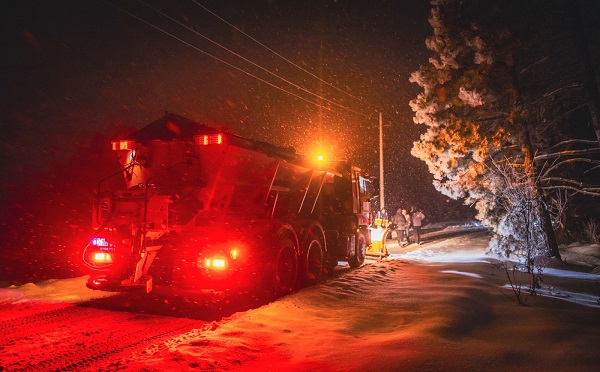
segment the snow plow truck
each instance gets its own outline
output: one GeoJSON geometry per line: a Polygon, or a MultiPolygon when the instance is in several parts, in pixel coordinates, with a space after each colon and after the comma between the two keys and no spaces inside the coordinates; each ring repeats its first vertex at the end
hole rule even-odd
{"type": "Polygon", "coordinates": [[[99,181],[93,204],[92,221],[94,232],[83,252],[83,259],[91,274],[86,286],[93,289],[117,291],[140,287],[147,292],[157,285],[193,290],[228,287],[263,285],[277,294],[285,294],[298,286],[316,283],[333,270],[339,261],[347,261],[350,267],[359,267],[364,261],[367,247],[370,243],[371,201],[374,188],[372,178],[347,161],[316,162],[297,154],[294,150],[248,139],[201,124],[178,115],[167,113],[164,117],[112,144],[121,170],[99,181]]]}

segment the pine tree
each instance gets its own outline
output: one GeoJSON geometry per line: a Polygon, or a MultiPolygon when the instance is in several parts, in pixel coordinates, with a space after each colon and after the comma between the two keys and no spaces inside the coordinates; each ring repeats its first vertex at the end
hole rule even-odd
{"type": "Polygon", "coordinates": [[[427,39],[427,46],[434,53],[429,62],[411,75],[411,81],[420,85],[424,91],[410,103],[415,115],[414,121],[428,128],[411,150],[413,155],[425,161],[434,177],[434,186],[442,193],[454,198],[464,198],[466,203],[474,204],[478,211],[478,218],[485,224],[493,228],[497,236],[489,248],[506,254],[514,253],[516,241],[523,241],[523,235],[533,252],[560,257],[538,171],[535,166],[534,132],[537,125],[524,101],[524,93],[517,66],[524,55],[528,57],[529,24],[522,22],[536,10],[535,3],[512,1],[501,2],[433,0],[430,21],[434,34],[427,39]],[[511,193],[521,194],[519,198],[507,194],[507,179],[504,165],[512,168],[519,177],[510,179],[511,193]]]}

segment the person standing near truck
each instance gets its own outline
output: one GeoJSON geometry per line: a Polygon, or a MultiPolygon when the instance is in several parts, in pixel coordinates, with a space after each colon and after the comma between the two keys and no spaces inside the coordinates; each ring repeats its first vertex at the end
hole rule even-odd
{"type": "Polygon", "coordinates": [[[425,218],[425,215],[423,214],[421,209],[417,209],[417,210],[412,216],[412,222],[413,228],[415,232],[417,241],[416,240],[416,244],[420,245],[421,243],[421,234],[422,222],[425,218]]]}
{"type": "Polygon", "coordinates": [[[412,224],[411,217],[411,216],[406,209],[404,209],[402,210],[402,214],[404,217],[406,222],[405,223],[406,244],[410,244],[410,228],[412,224]]]}
{"type": "Polygon", "coordinates": [[[396,232],[399,245],[403,245],[403,246],[408,244],[408,236],[406,228],[407,226],[406,219],[401,209],[398,209],[396,214],[394,218],[394,221],[396,225],[396,232]]]}

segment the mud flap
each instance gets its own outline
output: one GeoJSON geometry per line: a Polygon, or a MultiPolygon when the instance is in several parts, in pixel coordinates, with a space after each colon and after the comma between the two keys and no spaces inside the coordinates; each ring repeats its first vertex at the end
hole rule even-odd
{"type": "Polygon", "coordinates": [[[146,281],[146,293],[149,293],[153,288],[153,281],[151,276],[147,276],[145,277],[146,281]]]}
{"type": "Polygon", "coordinates": [[[348,257],[355,257],[356,255],[356,237],[353,233],[353,235],[349,235],[347,238],[347,253],[348,257]]]}
{"type": "Polygon", "coordinates": [[[135,273],[133,278],[133,282],[136,283],[142,278],[150,278],[149,282],[150,283],[146,282],[146,291],[150,292],[152,288],[152,278],[146,275],[153,261],[156,256],[158,251],[163,245],[157,246],[148,246],[146,252],[142,253],[140,260],[136,263],[135,273]]]}

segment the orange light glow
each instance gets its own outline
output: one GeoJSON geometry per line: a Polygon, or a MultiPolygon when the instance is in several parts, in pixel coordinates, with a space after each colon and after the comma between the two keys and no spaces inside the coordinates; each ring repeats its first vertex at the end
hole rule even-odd
{"type": "Polygon", "coordinates": [[[238,256],[238,251],[237,249],[233,249],[230,251],[230,255],[231,259],[236,260],[238,256]]]}
{"type": "Polygon", "coordinates": [[[342,154],[338,154],[337,138],[330,138],[326,139],[322,138],[311,143],[307,145],[305,149],[300,149],[300,153],[305,153],[310,160],[316,163],[323,163],[335,159],[341,158],[342,154]]]}
{"type": "Polygon", "coordinates": [[[111,263],[113,262],[112,258],[110,254],[105,252],[95,252],[93,258],[95,263],[111,263]]]}

